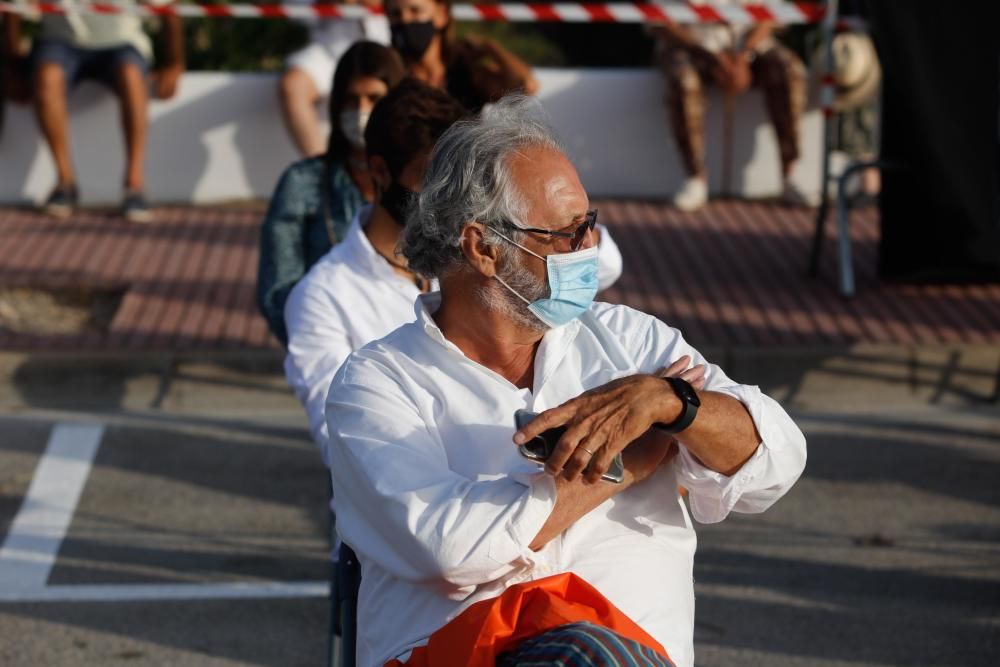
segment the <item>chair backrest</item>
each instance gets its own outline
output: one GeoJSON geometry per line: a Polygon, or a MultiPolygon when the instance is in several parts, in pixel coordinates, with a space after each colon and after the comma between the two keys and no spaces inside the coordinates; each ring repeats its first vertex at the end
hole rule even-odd
{"type": "Polygon", "coordinates": [[[356,661],[357,631],[357,615],[358,595],[361,579],[361,573],[360,564],[356,555],[350,547],[345,544],[341,543],[337,565],[337,586],[341,642],[341,663],[341,667],[355,667],[356,661]]]}

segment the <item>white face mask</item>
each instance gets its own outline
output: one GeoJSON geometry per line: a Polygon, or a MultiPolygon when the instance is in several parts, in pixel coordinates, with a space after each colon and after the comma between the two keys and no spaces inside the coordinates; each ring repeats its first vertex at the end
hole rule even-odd
{"type": "Polygon", "coordinates": [[[365,143],[364,132],[370,116],[370,112],[365,112],[345,110],[341,112],[339,120],[341,130],[344,136],[352,147],[356,149],[361,149],[365,148],[365,143]]]}

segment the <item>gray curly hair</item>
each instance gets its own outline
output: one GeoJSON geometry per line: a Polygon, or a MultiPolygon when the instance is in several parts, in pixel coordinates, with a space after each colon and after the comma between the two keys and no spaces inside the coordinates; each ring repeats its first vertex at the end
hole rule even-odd
{"type": "MultiPolygon", "coordinates": [[[[459,243],[461,231],[468,222],[477,221],[487,224],[504,220],[516,223],[524,218],[526,206],[522,195],[514,185],[508,162],[511,155],[528,146],[539,146],[565,152],[545,122],[539,102],[523,95],[508,95],[485,109],[476,117],[455,123],[436,142],[419,196],[414,198],[409,208],[401,248],[411,269],[426,277],[437,278],[463,263],[459,243]]],[[[485,243],[500,246],[503,254],[509,252],[499,236],[487,227],[485,243]]],[[[513,240],[520,240],[520,233],[506,232],[513,240]]]]}

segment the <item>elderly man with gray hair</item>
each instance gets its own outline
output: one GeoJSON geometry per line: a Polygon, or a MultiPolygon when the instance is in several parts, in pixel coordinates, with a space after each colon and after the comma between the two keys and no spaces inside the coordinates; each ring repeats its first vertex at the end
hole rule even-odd
{"type": "Polygon", "coordinates": [[[358,662],[362,666],[452,664],[693,665],[694,608],[692,571],[696,540],[690,515],[700,522],[719,522],[731,512],[761,513],[785,493],[801,474],[807,457],[803,435],[781,407],[755,387],[735,383],[665,323],[627,307],[592,302],[597,290],[594,227],[597,217],[570,161],[527,100],[508,97],[471,120],[453,125],[436,144],[421,192],[409,210],[403,249],[411,268],[440,282],[440,291],[418,298],[415,321],[352,354],[336,374],[326,404],[338,531],[359,556],[363,573],[359,601],[358,662]],[[531,421],[514,422],[517,411],[540,414],[531,421]],[[687,488],[690,513],[677,487],[687,488]]]}

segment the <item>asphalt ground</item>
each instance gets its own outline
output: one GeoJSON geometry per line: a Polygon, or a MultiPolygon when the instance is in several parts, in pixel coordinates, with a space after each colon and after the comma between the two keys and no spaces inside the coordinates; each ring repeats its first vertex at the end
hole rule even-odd
{"type": "MultiPolygon", "coordinates": [[[[325,659],[328,622],[326,478],[297,403],[286,388],[275,358],[233,354],[230,360],[132,356],[99,358],[0,356],[0,665],[320,665],[325,659]]],[[[810,441],[807,473],[786,497],[763,516],[733,516],[717,526],[700,526],[696,570],[698,665],[849,666],[915,665],[994,666],[1000,654],[1000,409],[994,401],[999,351],[987,348],[936,350],[882,348],[773,354],[720,352],[733,377],[760,385],[788,406],[810,441]]]]}

